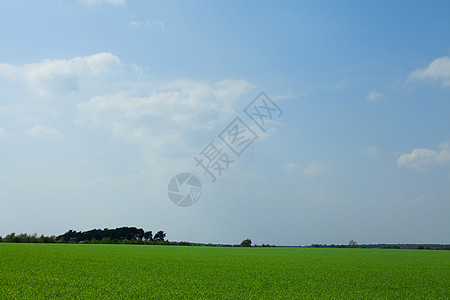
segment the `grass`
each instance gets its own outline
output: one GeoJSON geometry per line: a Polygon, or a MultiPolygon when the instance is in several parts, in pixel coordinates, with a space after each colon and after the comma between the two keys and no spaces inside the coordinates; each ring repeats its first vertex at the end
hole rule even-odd
{"type": "Polygon", "coordinates": [[[229,248],[207,247],[70,244],[12,244],[0,243],[0,299],[47,299],[51,298],[94,299],[167,299],[206,298],[239,299],[306,299],[311,298],[368,299],[392,298],[401,299],[450,299],[450,251],[359,249],[287,248],[229,248]]]}

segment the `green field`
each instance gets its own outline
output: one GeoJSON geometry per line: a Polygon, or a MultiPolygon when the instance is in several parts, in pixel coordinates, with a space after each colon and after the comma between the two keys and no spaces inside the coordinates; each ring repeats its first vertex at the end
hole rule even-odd
{"type": "Polygon", "coordinates": [[[333,298],[348,299],[378,298],[403,299],[450,299],[450,251],[371,249],[272,248],[233,248],[165,246],[68,244],[12,244],[0,243],[0,299],[60,298],[121,299],[127,298],[142,299],[204,298],[243,299],[333,298]]]}

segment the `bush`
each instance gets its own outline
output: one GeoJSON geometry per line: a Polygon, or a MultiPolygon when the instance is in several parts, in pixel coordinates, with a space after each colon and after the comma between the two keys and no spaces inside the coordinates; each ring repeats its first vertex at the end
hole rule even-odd
{"type": "Polygon", "coordinates": [[[111,244],[112,242],[110,237],[104,237],[100,240],[100,244],[111,244]]]}

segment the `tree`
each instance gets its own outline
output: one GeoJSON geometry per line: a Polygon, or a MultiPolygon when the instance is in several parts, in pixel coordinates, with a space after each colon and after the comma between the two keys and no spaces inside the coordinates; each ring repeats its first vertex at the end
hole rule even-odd
{"type": "Polygon", "coordinates": [[[38,240],[39,242],[40,243],[44,243],[44,238],[45,238],[43,234],[42,233],[38,240]]]}
{"type": "Polygon", "coordinates": [[[350,240],[349,243],[348,248],[356,248],[357,246],[357,242],[353,240],[350,240]]]}
{"type": "Polygon", "coordinates": [[[144,233],[143,239],[146,241],[152,241],[153,239],[152,231],[148,231],[144,233]]]}
{"type": "Polygon", "coordinates": [[[16,237],[16,241],[20,243],[29,243],[30,241],[30,240],[29,236],[25,233],[22,233],[17,236],[16,237]]]}
{"type": "Polygon", "coordinates": [[[251,247],[252,242],[251,239],[246,239],[242,241],[240,245],[242,247],[251,247]]]}
{"type": "Polygon", "coordinates": [[[30,238],[30,242],[32,243],[36,243],[39,242],[37,235],[37,233],[34,233],[30,238]]]}
{"type": "Polygon", "coordinates": [[[13,242],[14,236],[15,238],[15,234],[13,231],[13,233],[6,235],[4,239],[2,240],[5,242],[9,243],[13,242]]]}
{"type": "Polygon", "coordinates": [[[155,235],[153,239],[153,241],[164,241],[166,234],[165,235],[164,231],[158,231],[155,235]]]}

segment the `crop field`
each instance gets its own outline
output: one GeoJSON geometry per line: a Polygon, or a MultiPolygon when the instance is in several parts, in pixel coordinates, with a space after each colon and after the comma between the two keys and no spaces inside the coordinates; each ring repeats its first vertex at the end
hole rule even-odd
{"type": "Polygon", "coordinates": [[[198,299],[214,298],[231,299],[295,299],[320,298],[361,299],[365,298],[416,299],[450,299],[450,251],[371,249],[276,248],[233,248],[165,246],[69,244],[14,244],[0,243],[0,299],[47,299],[51,298],[106,299],[175,299],[193,298],[198,299]]]}

